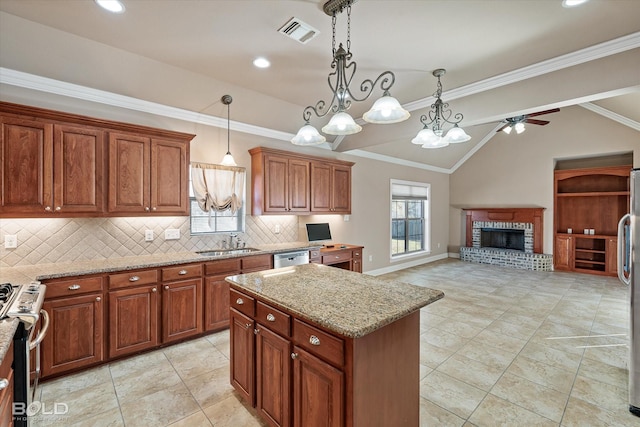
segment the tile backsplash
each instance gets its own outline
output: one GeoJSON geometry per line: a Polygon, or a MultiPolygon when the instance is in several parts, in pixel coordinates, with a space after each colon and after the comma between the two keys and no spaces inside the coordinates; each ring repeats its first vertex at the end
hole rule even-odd
{"type": "MultiPolygon", "coordinates": [[[[84,260],[114,258],[118,257],[189,251],[195,251],[221,247],[222,241],[228,237],[228,233],[191,236],[190,231],[189,217],[129,217],[125,218],[102,218],[4,219],[0,220],[0,238],[4,243],[4,234],[17,235],[18,247],[14,249],[6,249],[0,244],[0,268],[27,265],[84,260]],[[164,240],[164,231],[169,228],[179,229],[181,238],[177,240],[164,240]],[[153,230],[155,239],[151,242],[145,242],[145,230],[153,230]]],[[[238,236],[248,247],[252,246],[279,243],[294,242],[299,240],[298,216],[287,216],[246,216],[245,232],[238,236]],[[278,225],[279,233],[274,232],[278,225]]]]}

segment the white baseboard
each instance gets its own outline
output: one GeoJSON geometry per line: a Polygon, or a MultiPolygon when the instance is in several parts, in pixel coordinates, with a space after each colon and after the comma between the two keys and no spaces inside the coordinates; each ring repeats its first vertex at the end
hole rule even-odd
{"type": "Polygon", "coordinates": [[[448,253],[448,257],[450,258],[453,258],[460,259],[460,254],[459,252],[456,252],[452,253],[448,253]]]}
{"type": "Polygon", "coordinates": [[[372,276],[376,276],[397,271],[411,267],[429,263],[448,258],[452,255],[444,252],[443,254],[436,255],[429,257],[406,262],[405,263],[397,264],[379,269],[369,271],[365,271],[364,273],[372,276]]]}

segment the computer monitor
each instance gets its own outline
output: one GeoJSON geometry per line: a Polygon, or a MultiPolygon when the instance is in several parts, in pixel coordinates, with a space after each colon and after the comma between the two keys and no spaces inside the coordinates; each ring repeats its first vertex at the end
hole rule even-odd
{"type": "Polygon", "coordinates": [[[313,223],[309,224],[306,224],[307,233],[308,241],[313,243],[326,242],[330,242],[332,238],[329,226],[329,223],[313,223]]]}

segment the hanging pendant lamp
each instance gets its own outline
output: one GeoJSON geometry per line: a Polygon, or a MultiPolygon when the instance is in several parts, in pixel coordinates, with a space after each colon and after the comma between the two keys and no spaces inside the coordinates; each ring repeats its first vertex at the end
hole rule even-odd
{"type": "Polygon", "coordinates": [[[230,152],[230,105],[232,101],[232,97],[229,95],[224,95],[221,99],[223,104],[227,105],[228,114],[227,123],[227,152],[223,158],[221,164],[225,166],[237,166],[236,162],[230,152]]]}

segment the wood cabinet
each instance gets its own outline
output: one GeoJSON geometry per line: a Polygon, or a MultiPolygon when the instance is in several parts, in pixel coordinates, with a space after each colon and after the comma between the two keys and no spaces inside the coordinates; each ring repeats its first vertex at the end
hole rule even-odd
{"type": "Polygon", "coordinates": [[[249,150],[252,157],[252,192],[253,198],[252,215],[277,214],[297,214],[301,215],[320,214],[346,214],[351,212],[351,168],[354,163],[312,156],[305,156],[295,153],[261,147],[249,150]]]}
{"type": "Polygon", "coordinates": [[[14,377],[14,371],[12,366],[14,358],[13,342],[11,342],[0,365],[0,427],[7,427],[13,425],[13,399],[14,377]]]}
{"type": "Polygon", "coordinates": [[[554,237],[554,269],[559,270],[568,270],[595,274],[616,275],[617,239],[617,225],[620,218],[629,211],[630,183],[630,174],[631,166],[623,166],[562,170],[555,171],[554,185],[555,189],[554,237]]]}
{"type": "Polygon", "coordinates": [[[255,403],[254,379],[255,381],[254,366],[254,359],[255,345],[253,328],[254,326],[253,319],[235,310],[230,310],[230,345],[232,349],[231,356],[230,367],[231,383],[238,392],[252,407],[255,403]]]}
{"type": "Polygon", "coordinates": [[[49,329],[42,343],[42,376],[45,377],[95,365],[105,360],[104,347],[104,311],[103,276],[94,277],[79,277],[56,280],[46,281],[47,293],[43,307],[48,313],[50,321],[49,329]]]}
{"type": "Polygon", "coordinates": [[[0,102],[1,144],[2,163],[0,173],[0,217],[47,217],[53,215],[65,217],[95,216],[188,215],[188,181],[189,143],[193,135],[103,120],[4,102],[0,102]]]}
{"type": "Polygon", "coordinates": [[[362,273],[362,255],[364,247],[356,245],[337,244],[332,247],[324,247],[320,249],[310,251],[310,262],[318,264],[322,264],[357,272],[362,273]]]}
{"type": "Polygon", "coordinates": [[[206,331],[215,331],[229,327],[229,284],[224,278],[231,275],[239,274],[241,270],[241,258],[233,258],[228,259],[208,262],[204,266],[205,271],[204,288],[204,327],[206,331]]]}
{"type": "Polygon", "coordinates": [[[202,264],[190,264],[182,266],[163,268],[162,273],[163,286],[162,293],[162,344],[180,340],[200,334],[203,330],[203,303],[202,264]]]}

